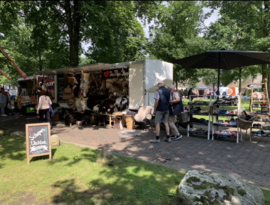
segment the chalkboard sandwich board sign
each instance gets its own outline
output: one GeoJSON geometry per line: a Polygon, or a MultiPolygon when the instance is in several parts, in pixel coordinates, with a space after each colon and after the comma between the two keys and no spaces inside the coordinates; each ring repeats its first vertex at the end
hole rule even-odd
{"type": "Polygon", "coordinates": [[[38,156],[49,155],[49,159],[51,160],[51,154],[50,135],[50,124],[48,123],[35,123],[33,124],[26,124],[26,145],[27,161],[28,165],[30,162],[30,158],[38,156]]]}

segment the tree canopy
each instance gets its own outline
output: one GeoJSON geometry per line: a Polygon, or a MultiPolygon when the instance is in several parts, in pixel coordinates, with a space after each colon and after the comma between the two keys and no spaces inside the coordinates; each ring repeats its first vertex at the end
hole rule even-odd
{"type": "MultiPolygon", "coordinates": [[[[112,63],[140,60],[148,58],[162,60],[170,62],[174,59],[178,59],[210,50],[215,50],[223,48],[231,50],[242,50],[269,51],[270,45],[270,23],[269,1],[171,1],[167,2],[157,1],[87,1],[63,0],[49,1],[0,1],[0,44],[21,69],[30,75],[32,71],[54,69],[66,67],[75,67],[82,64],[99,62],[112,63]],[[204,22],[211,14],[203,12],[205,7],[220,11],[220,18],[208,27],[204,27],[204,22]],[[141,20],[143,24],[150,23],[150,38],[146,39],[141,20]],[[83,49],[82,44],[87,45],[83,49]]],[[[174,65],[174,81],[194,87],[201,77],[206,84],[216,86],[216,70],[207,70],[187,69],[174,65]]],[[[266,65],[262,66],[254,66],[240,70],[222,71],[221,81],[224,86],[240,77],[244,78],[262,73],[264,80],[270,76],[266,65]]],[[[17,78],[18,74],[11,64],[0,53],[0,68],[13,79],[17,78]]],[[[1,84],[7,81],[1,76],[1,84]]]]}
{"type": "MultiPolygon", "coordinates": [[[[0,2],[0,14],[2,17],[0,23],[1,34],[0,35],[0,44],[23,71],[28,72],[40,70],[55,69],[68,66],[75,67],[80,64],[80,57],[83,53],[87,59],[81,62],[101,62],[114,63],[124,61],[136,60],[145,58],[145,40],[143,28],[138,19],[148,22],[155,17],[156,9],[160,2],[156,1],[147,2],[123,1],[79,1],[71,0],[67,1],[60,0],[56,1],[36,1],[22,2],[12,1],[0,2]],[[85,51],[81,48],[82,43],[89,43],[89,48],[85,51]]],[[[9,63],[1,55],[0,64],[7,73],[11,75],[16,74],[9,63]]]]}

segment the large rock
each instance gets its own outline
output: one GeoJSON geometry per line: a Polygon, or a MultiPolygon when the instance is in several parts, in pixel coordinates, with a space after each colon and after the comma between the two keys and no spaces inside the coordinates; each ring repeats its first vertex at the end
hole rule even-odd
{"type": "Polygon", "coordinates": [[[107,151],[103,148],[100,152],[97,158],[96,162],[101,163],[112,166],[116,164],[118,164],[122,163],[122,160],[116,156],[111,153],[107,151]]]}
{"type": "Polygon", "coordinates": [[[12,133],[11,132],[10,136],[25,136],[25,133],[21,131],[16,131],[12,133]]]}
{"type": "Polygon", "coordinates": [[[50,138],[50,144],[52,145],[59,146],[60,145],[60,141],[58,135],[51,135],[50,138]]]}
{"type": "Polygon", "coordinates": [[[199,171],[195,170],[190,170],[185,176],[181,182],[178,188],[178,192],[181,204],[186,205],[203,205],[207,204],[220,205],[264,205],[264,195],[261,189],[256,186],[243,181],[238,177],[234,175],[228,174],[222,174],[206,172],[199,171]]]}

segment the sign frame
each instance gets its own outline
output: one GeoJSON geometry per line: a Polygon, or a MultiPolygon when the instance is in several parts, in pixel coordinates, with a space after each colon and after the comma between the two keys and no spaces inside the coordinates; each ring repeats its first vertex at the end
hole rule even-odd
{"type": "Polygon", "coordinates": [[[26,150],[27,160],[27,164],[31,163],[30,162],[30,158],[35,157],[43,156],[48,155],[49,155],[49,160],[53,159],[52,158],[51,147],[50,138],[51,132],[50,127],[50,123],[32,123],[30,124],[25,124],[26,134],[26,150]],[[29,151],[30,151],[29,148],[29,128],[32,127],[39,127],[37,126],[42,126],[47,127],[48,133],[47,131],[48,143],[48,149],[49,149],[47,153],[44,153],[31,155],[29,151]]]}

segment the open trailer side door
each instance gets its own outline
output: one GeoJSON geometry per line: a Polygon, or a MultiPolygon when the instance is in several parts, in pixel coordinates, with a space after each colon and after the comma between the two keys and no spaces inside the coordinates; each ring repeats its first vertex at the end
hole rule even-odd
{"type": "Polygon", "coordinates": [[[141,63],[135,63],[130,65],[129,70],[129,109],[139,110],[139,107],[144,106],[145,93],[144,82],[144,64],[143,62],[141,63]]]}
{"type": "Polygon", "coordinates": [[[156,60],[146,60],[145,63],[145,75],[144,79],[145,85],[145,103],[143,103],[147,106],[154,106],[155,101],[154,98],[155,93],[158,88],[157,85],[158,81],[162,80],[165,84],[165,87],[173,83],[173,64],[167,62],[156,60]]]}

